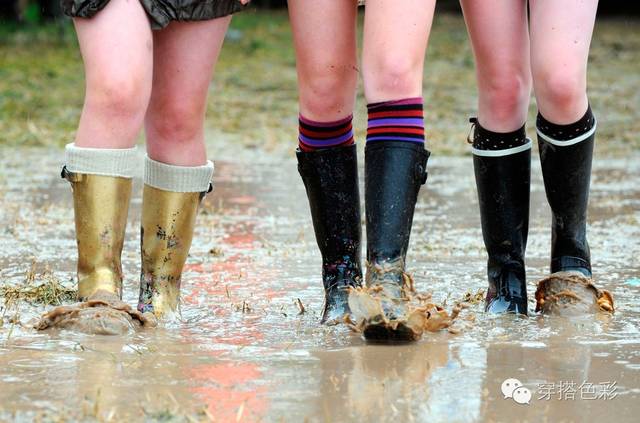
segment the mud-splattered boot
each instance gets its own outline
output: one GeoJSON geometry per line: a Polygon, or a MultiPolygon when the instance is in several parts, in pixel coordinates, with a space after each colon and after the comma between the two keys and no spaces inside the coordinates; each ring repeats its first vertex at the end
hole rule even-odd
{"type": "Polygon", "coordinates": [[[531,141],[526,138],[524,126],[516,131],[508,133],[498,133],[486,130],[473,118],[472,122],[475,126],[472,149],[483,236],[488,255],[487,271],[489,284],[486,298],[485,311],[493,313],[510,313],[527,314],[527,299],[525,266],[524,259],[528,234],[530,187],[531,141]]]}
{"type": "Polygon", "coordinates": [[[401,322],[406,313],[407,290],[412,289],[409,276],[405,274],[405,259],[408,247],[415,206],[420,188],[426,182],[427,176],[426,166],[430,154],[421,143],[390,141],[367,142],[365,153],[365,192],[367,243],[367,266],[366,283],[368,287],[378,291],[384,315],[378,325],[373,321],[364,327],[364,337],[370,340],[399,341],[412,339],[411,331],[401,322]]]}
{"type": "Polygon", "coordinates": [[[70,143],[66,149],[66,162],[61,175],[72,184],[78,254],[77,270],[79,303],[57,307],[45,314],[34,326],[38,330],[55,328],[100,335],[122,335],[148,325],[148,321],[140,313],[121,301],[123,278],[121,258],[132,185],[132,178],[136,163],[135,149],[103,149],[80,148],[70,143]]]}
{"type": "Polygon", "coordinates": [[[77,272],[78,278],[78,301],[85,301],[100,291],[111,294],[120,299],[122,298],[122,279],[121,256],[132,186],[132,178],[135,165],[135,149],[103,149],[79,148],[70,143],[66,149],[66,163],[60,175],[72,184],[76,233],[78,252],[77,272]]]}
{"type": "Polygon", "coordinates": [[[158,318],[169,317],[179,310],[181,275],[192,241],[198,208],[202,198],[210,190],[214,164],[210,162],[203,166],[191,167],[174,166],[155,161],[147,157],[145,167],[141,227],[141,256],[142,264],[140,280],[140,292],[138,310],[143,313],[152,313],[158,318]]]}
{"type": "Polygon", "coordinates": [[[355,144],[323,149],[308,152],[297,150],[298,168],[306,189],[317,243],[323,259],[322,272],[325,300],[321,323],[332,324],[342,321],[350,312],[348,304],[348,292],[350,287],[360,286],[362,277],[360,260],[361,230],[361,219],[358,180],[357,152],[355,144]]]}
{"type": "Polygon", "coordinates": [[[591,277],[591,268],[590,253],[586,235],[587,210],[596,125],[596,121],[589,108],[582,119],[571,125],[555,125],[538,115],[537,127],[540,156],[546,194],[552,213],[551,273],[566,271],[578,272],[587,277],[591,277]]]}

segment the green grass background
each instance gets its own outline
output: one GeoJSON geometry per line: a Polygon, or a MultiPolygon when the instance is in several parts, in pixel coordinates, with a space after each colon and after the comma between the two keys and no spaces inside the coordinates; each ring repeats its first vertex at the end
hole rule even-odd
{"type": "MultiPolygon", "coordinates": [[[[297,103],[295,63],[287,17],[285,11],[249,11],[235,16],[210,89],[206,124],[211,133],[224,134],[224,138],[249,148],[276,149],[296,145],[297,103]]],[[[59,22],[30,27],[0,26],[0,146],[60,146],[72,141],[82,105],[84,90],[82,64],[71,22],[66,18],[59,22]]],[[[598,19],[591,51],[589,81],[590,100],[599,120],[599,154],[623,155],[640,145],[640,116],[637,109],[640,104],[640,21],[633,19],[598,19]]],[[[469,126],[467,118],[474,113],[476,92],[472,56],[461,15],[442,13],[436,16],[425,67],[424,90],[427,133],[433,152],[453,155],[468,153],[466,141],[469,126]]],[[[363,139],[366,122],[362,92],[360,88],[356,113],[356,132],[359,139],[363,139]]],[[[536,104],[533,99],[530,112],[529,129],[532,135],[536,104]]]]}

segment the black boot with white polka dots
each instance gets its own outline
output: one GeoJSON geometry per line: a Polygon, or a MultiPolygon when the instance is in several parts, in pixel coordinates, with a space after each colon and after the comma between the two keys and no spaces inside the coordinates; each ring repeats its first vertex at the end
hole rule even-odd
{"type": "Polygon", "coordinates": [[[552,213],[551,272],[575,271],[591,278],[590,253],[586,235],[587,210],[596,126],[596,120],[589,106],[583,117],[575,123],[567,125],[558,125],[550,122],[539,113],[537,120],[538,141],[546,194],[552,213]]]}
{"type": "Polygon", "coordinates": [[[473,130],[472,148],[483,236],[488,255],[488,263],[487,270],[489,283],[485,306],[486,311],[493,313],[508,313],[527,314],[527,300],[525,266],[524,259],[528,233],[530,184],[531,140],[526,137],[524,125],[516,131],[505,133],[492,132],[481,126],[477,119],[472,118],[473,130]]]}

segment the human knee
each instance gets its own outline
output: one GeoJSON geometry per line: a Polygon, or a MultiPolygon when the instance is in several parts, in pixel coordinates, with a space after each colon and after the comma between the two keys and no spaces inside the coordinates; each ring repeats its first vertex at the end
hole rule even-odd
{"type": "Polygon", "coordinates": [[[374,59],[363,67],[365,89],[368,99],[373,101],[405,98],[420,95],[422,88],[422,67],[420,62],[411,57],[402,54],[394,55],[387,54],[374,59]]]}
{"type": "Polygon", "coordinates": [[[165,141],[174,145],[179,144],[183,145],[199,141],[199,137],[203,130],[204,118],[204,110],[203,105],[188,101],[177,99],[173,101],[162,102],[162,104],[151,104],[147,119],[147,131],[149,136],[154,139],[161,141],[165,141]]]}
{"type": "Polygon", "coordinates": [[[87,106],[98,115],[110,120],[117,121],[119,126],[127,125],[128,122],[136,126],[140,125],[146,110],[150,89],[150,83],[143,78],[137,78],[126,75],[122,75],[112,74],[89,81],[87,88],[87,106]]]}
{"type": "Polygon", "coordinates": [[[575,72],[562,68],[557,69],[541,71],[534,74],[536,93],[539,102],[543,102],[553,109],[565,110],[570,111],[574,109],[582,109],[586,94],[586,75],[582,72],[575,72]]]}
{"type": "Polygon", "coordinates": [[[350,114],[355,95],[355,91],[357,75],[354,69],[352,72],[341,71],[327,66],[331,70],[324,72],[308,72],[300,78],[300,97],[301,109],[309,118],[333,120],[346,114],[350,114]]]}
{"type": "Polygon", "coordinates": [[[485,114],[490,115],[494,121],[500,122],[515,121],[521,124],[519,121],[525,117],[530,93],[530,78],[525,74],[516,72],[494,73],[480,82],[480,102],[485,114]]]}

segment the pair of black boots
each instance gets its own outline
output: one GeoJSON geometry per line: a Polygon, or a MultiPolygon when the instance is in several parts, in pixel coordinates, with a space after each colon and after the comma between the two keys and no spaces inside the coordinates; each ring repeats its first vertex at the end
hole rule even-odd
{"type": "MultiPolygon", "coordinates": [[[[297,150],[298,169],[304,183],[309,201],[316,239],[323,261],[322,273],[325,292],[325,304],[322,317],[322,323],[339,322],[349,312],[348,299],[348,288],[360,286],[362,282],[362,272],[360,260],[361,230],[361,219],[356,144],[306,152],[297,150]]],[[[426,168],[429,152],[419,143],[388,141],[367,143],[365,150],[365,200],[367,237],[368,285],[380,284],[393,296],[401,297],[404,267],[415,206],[420,187],[425,183],[427,176],[426,168]]]]}
{"type": "MultiPolygon", "coordinates": [[[[527,295],[524,259],[528,233],[531,165],[531,145],[515,154],[497,156],[477,154],[474,150],[474,164],[484,242],[488,253],[488,273],[489,287],[486,298],[486,311],[499,313],[508,312],[527,315],[527,295]]],[[[542,171],[547,199],[552,211],[551,272],[572,271],[591,277],[590,253],[586,237],[587,209],[592,159],[595,135],[593,133],[578,143],[552,143],[539,136],[538,141],[542,171]]]]}

